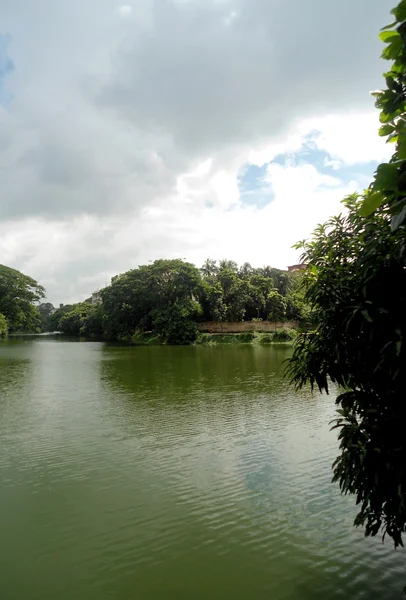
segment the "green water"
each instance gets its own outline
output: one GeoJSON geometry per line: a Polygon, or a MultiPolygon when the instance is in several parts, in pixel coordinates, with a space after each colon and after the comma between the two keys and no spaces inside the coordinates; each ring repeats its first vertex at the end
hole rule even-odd
{"type": "Polygon", "coordinates": [[[351,526],[355,511],[352,499],[340,497],[337,487],[331,484],[331,463],[338,445],[327,424],[334,415],[334,398],[293,392],[282,378],[282,362],[291,351],[285,347],[161,347],[119,348],[97,343],[83,343],[34,338],[0,343],[0,600],[13,600],[246,599],[255,600],[398,598],[405,582],[404,554],[377,539],[367,540],[351,526]]]}

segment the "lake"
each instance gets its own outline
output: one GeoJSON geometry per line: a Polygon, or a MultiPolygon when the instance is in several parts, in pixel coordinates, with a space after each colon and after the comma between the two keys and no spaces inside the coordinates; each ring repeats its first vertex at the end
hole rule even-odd
{"type": "Polygon", "coordinates": [[[322,396],[305,391],[294,393],[283,378],[283,363],[291,351],[287,346],[147,347],[122,347],[93,342],[73,342],[44,338],[11,339],[0,344],[0,600],[169,600],[264,600],[398,599],[406,582],[405,553],[378,539],[365,539],[362,531],[351,527],[356,511],[353,498],[342,497],[336,484],[331,484],[331,465],[338,448],[335,432],[330,432],[329,421],[335,416],[334,396],[322,396]]]}

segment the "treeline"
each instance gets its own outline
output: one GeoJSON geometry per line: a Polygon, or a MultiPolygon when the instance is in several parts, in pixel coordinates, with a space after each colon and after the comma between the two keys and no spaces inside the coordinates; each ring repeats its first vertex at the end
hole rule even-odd
{"type": "Polygon", "coordinates": [[[41,329],[41,319],[37,304],[45,295],[45,289],[33,279],[17,270],[11,268],[4,265],[0,265],[0,337],[4,337],[10,332],[39,332],[41,329]]]}
{"type": "Polygon", "coordinates": [[[43,317],[43,329],[60,331],[67,335],[130,341],[135,333],[152,331],[164,341],[173,344],[185,344],[194,342],[198,334],[198,323],[202,321],[249,321],[256,320],[287,321],[294,320],[305,326],[309,323],[310,312],[300,288],[301,273],[284,271],[270,267],[254,268],[247,262],[240,269],[235,262],[228,260],[219,261],[207,260],[200,270],[192,264],[178,259],[170,260],[160,259],[149,265],[144,265],[113,278],[111,285],[100,291],[102,302],[99,306],[85,302],[60,308],[55,311],[50,306],[43,317]]]}

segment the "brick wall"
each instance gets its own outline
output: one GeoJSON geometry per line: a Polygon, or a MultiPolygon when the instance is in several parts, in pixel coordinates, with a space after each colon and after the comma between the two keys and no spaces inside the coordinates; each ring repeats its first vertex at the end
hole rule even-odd
{"type": "Polygon", "coordinates": [[[277,322],[263,321],[259,322],[247,321],[242,322],[204,322],[199,324],[199,329],[201,332],[214,333],[240,333],[249,331],[266,332],[273,332],[278,329],[287,328],[297,328],[297,323],[292,321],[290,322],[277,322]]]}

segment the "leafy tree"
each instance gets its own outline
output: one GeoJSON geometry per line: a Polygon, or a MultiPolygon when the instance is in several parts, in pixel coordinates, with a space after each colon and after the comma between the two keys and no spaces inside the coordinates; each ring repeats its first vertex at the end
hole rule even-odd
{"type": "Polygon", "coordinates": [[[389,163],[383,163],[378,166],[373,180],[363,201],[360,211],[363,216],[367,216],[377,208],[384,206],[391,216],[391,226],[395,230],[406,222],[406,122],[405,118],[406,102],[406,0],[403,0],[391,11],[395,20],[381,31],[380,38],[386,46],[381,57],[392,62],[390,70],[384,74],[386,85],[385,89],[372,93],[376,98],[376,106],[380,111],[380,118],[381,126],[379,132],[381,136],[386,137],[388,142],[395,144],[395,151],[389,163]]]}
{"type": "Polygon", "coordinates": [[[97,337],[102,336],[102,310],[100,306],[82,302],[74,305],[60,317],[58,324],[58,329],[66,335],[74,336],[97,337]]]}
{"type": "Polygon", "coordinates": [[[224,259],[220,261],[220,270],[228,270],[233,272],[236,273],[238,272],[238,266],[236,262],[232,260],[224,259]]]}
{"type": "Polygon", "coordinates": [[[248,295],[247,299],[245,316],[246,320],[259,319],[265,320],[268,318],[269,306],[269,296],[274,290],[273,278],[269,278],[257,273],[254,271],[249,280],[248,295]]]}
{"type": "Polygon", "coordinates": [[[166,308],[158,309],[153,309],[151,316],[154,330],[169,344],[188,344],[192,343],[196,340],[198,333],[198,327],[196,322],[201,315],[202,311],[200,304],[193,300],[185,298],[181,300],[176,300],[166,308]]]}
{"type": "Polygon", "coordinates": [[[10,331],[38,331],[40,323],[39,313],[35,303],[44,297],[45,291],[43,287],[30,277],[16,270],[0,264],[0,312],[7,318],[8,326],[10,331]]]}
{"type": "Polygon", "coordinates": [[[404,392],[406,384],[405,351],[406,318],[404,309],[406,298],[406,101],[406,0],[402,0],[393,11],[395,21],[383,29],[380,38],[386,45],[382,58],[393,61],[390,71],[384,74],[387,88],[375,93],[381,123],[380,134],[395,144],[393,159],[378,166],[372,183],[361,199],[355,196],[346,199],[347,214],[335,218],[317,229],[312,240],[300,243],[304,250],[303,258],[310,266],[305,274],[306,296],[314,309],[315,333],[299,336],[289,368],[292,380],[298,387],[308,383],[328,392],[329,379],[338,384],[342,390],[337,399],[339,416],[337,420],[341,452],[334,464],[334,479],[338,481],[343,492],[356,494],[360,509],[354,524],[365,526],[365,535],[375,535],[381,530],[393,539],[395,546],[402,545],[402,535],[406,530],[406,457],[404,392]]]}
{"type": "Polygon", "coordinates": [[[8,333],[8,326],[6,318],[1,312],[0,315],[0,338],[6,337],[8,333]]]}
{"type": "Polygon", "coordinates": [[[62,317],[68,312],[72,310],[73,305],[64,305],[57,309],[51,314],[49,315],[48,319],[48,323],[49,331],[60,331],[59,323],[62,317]]]}
{"type": "Polygon", "coordinates": [[[220,262],[220,267],[217,279],[220,284],[223,291],[223,301],[225,309],[225,321],[243,321],[246,310],[246,304],[248,297],[248,284],[238,276],[238,266],[232,261],[224,260],[220,262]]]}
{"type": "Polygon", "coordinates": [[[350,196],[345,203],[347,212],[318,227],[310,241],[300,243],[304,251],[303,260],[310,265],[305,274],[306,298],[314,309],[315,332],[299,336],[289,367],[290,378],[299,388],[307,382],[328,393],[330,381],[339,385],[341,390],[337,400],[339,417],[336,424],[340,431],[339,435],[341,452],[334,464],[334,480],[338,481],[343,492],[355,494],[360,508],[354,524],[365,526],[365,535],[376,535],[381,529],[392,538],[396,546],[402,545],[402,535],[406,530],[406,440],[405,431],[406,347],[404,341],[406,334],[406,231],[404,227],[391,228],[391,216],[384,206],[366,217],[360,216],[360,207],[365,205],[365,197],[350,196]]]}
{"type": "Polygon", "coordinates": [[[246,262],[240,267],[240,268],[238,272],[240,277],[243,279],[250,279],[253,275],[255,273],[255,269],[252,267],[250,263],[246,262]]]}
{"type": "MultiPolygon", "coordinates": [[[[160,259],[149,265],[145,265],[127,272],[114,280],[110,286],[102,290],[103,305],[104,313],[103,319],[105,334],[110,337],[123,339],[132,337],[136,330],[149,330],[163,322],[157,315],[167,314],[174,305],[174,315],[185,315],[183,302],[190,301],[198,302],[202,294],[203,286],[199,270],[193,265],[178,259],[170,260],[160,259]],[[179,306],[183,307],[180,311],[179,306]]],[[[178,325],[181,320],[177,319],[178,325]]]]}
{"type": "Polygon", "coordinates": [[[278,291],[274,290],[268,294],[267,301],[268,316],[268,320],[273,321],[284,321],[286,318],[286,313],[287,303],[285,299],[278,291]]]}
{"type": "Polygon", "coordinates": [[[217,265],[217,261],[212,259],[206,259],[206,260],[200,270],[203,279],[208,280],[214,280],[218,273],[219,269],[217,265]]]}
{"type": "Polygon", "coordinates": [[[40,317],[41,323],[40,327],[42,332],[47,332],[52,331],[51,322],[51,317],[55,311],[54,307],[51,303],[47,302],[48,303],[42,303],[38,305],[38,310],[40,317]]]}
{"type": "Polygon", "coordinates": [[[210,321],[223,322],[226,320],[226,313],[227,309],[224,300],[224,294],[220,282],[216,282],[212,284],[204,283],[201,302],[203,310],[203,314],[205,319],[210,321]]]}

